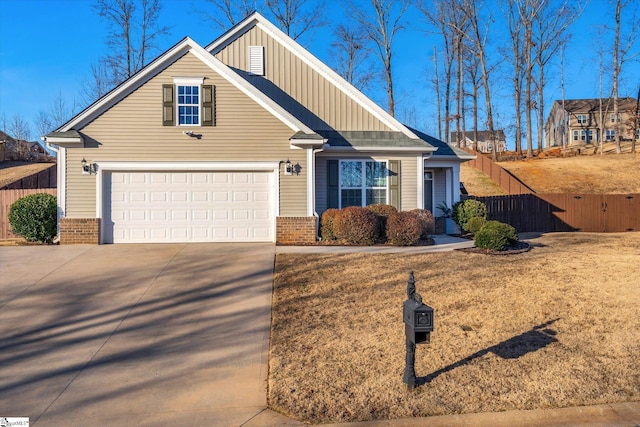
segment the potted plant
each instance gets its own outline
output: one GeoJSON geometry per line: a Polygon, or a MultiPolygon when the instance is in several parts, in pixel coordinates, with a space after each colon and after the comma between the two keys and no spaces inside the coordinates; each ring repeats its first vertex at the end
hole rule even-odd
{"type": "Polygon", "coordinates": [[[445,233],[451,235],[461,235],[461,230],[459,226],[452,217],[453,209],[450,207],[443,201],[436,206],[441,211],[442,215],[445,219],[445,233]]]}

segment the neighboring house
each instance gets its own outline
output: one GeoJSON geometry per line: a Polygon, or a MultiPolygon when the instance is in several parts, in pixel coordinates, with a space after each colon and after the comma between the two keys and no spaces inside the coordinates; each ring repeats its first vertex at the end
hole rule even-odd
{"type": "MultiPolygon", "coordinates": [[[[493,148],[493,139],[490,131],[483,130],[477,132],[477,151],[483,153],[491,153],[493,148]]],[[[450,144],[457,146],[459,139],[463,147],[470,149],[474,149],[474,131],[461,132],[460,139],[458,133],[459,132],[450,132],[450,144]]],[[[503,130],[497,130],[495,131],[496,152],[504,152],[506,148],[506,138],[503,130]]]]}
{"type": "Polygon", "coordinates": [[[555,100],[545,126],[544,148],[569,145],[583,145],[605,141],[614,141],[616,132],[620,132],[620,140],[640,139],[640,134],[635,117],[638,112],[638,101],[632,98],[620,98],[617,119],[613,111],[613,99],[593,99],[555,100]]]}
{"type": "Polygon", "coordinates": [[[433,209],[440,201],[451,205],[459,199],[459,164],[474,157],[400,123],[259,14],[255,12],[204,49],[187,37],[43,140],[58,147],[60,232],[61,243],[180,242],[315,242],[318,218],[326,209],[387,202],[404,211],[419,208],[433,209]]]}

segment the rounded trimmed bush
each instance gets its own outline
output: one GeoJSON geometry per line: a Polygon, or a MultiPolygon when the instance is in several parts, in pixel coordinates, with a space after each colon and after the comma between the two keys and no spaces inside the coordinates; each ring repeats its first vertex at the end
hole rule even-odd
{"type": "Polygon", "coordinates": [[[409,246],[417,244],[423,232],[423,222],[415,213],[409,212],[397,212],[388,217],[387,222],[386,233],[387,241],[392,244],[402,246],[409,246]]]}
{"type": "Polygon", "coordinates": [[[486,223],[486,219],[481,217],[473,217],[469,219],[465,225],[464,230],[470,233],[476,234],[485,224],[486,223]]]}
{"type": "Polygon", "coordinates": [[[377,216],[373,211],[362,207],[352,206],[340,210],[333,223],[333,228],[335,236],[339,239],[344,240],[351,244],[358,245],[371,245],[375,243],[379,237],[379,230],[377,216]]]}
{"type": "Polygon", "coordinates": [[[463,230],[468,231],[465,227],[467,223],[471,218],[478,217],[486,219],[487,215],[487,209],[485,203],[472,199],[469,199],[456,203],[453,208],[453,212],[452,216],[454,220],[463,230]]]}
{"type": "Polygon", "coordinates": [[[387,219],[389,216],[399,211],[393,206],[386,204],[373,204],[366,206],[366,209],[370,210],[377,215],[377,219],[379,230],[379,236],[385,236],[387,219]]]}
{"type": "Polygon", "coordinates": [[[434,234],[435,230],[435,220],[431,211],[424,209],[415,209],[410,211],[412,213],[416,215],[422,224],[422,231],[421,238],[428,238],[429,235],[434,234]]]}
{"type": "Polygon", "coordinates": [[[10,209],[8,217],[12,228],[13,233],[23,236],[27,241],[34,242],[51,243],[57,233],[57,204],[56,197],[52,195],[44,193],[37,193],[19,199],[13,203],[10,209]]]}
{"type": "Polygon", "coordinates": [[[474,241],[476,247],[490,249],[500,251],[511,245],[515,244],[519,239],[515,228],[508,224],[497,221],[489,221],[476,233],[474,241]]]}
{"type": "Polygon", "coordinates": [[[320,232],[321,236],[324,240],[336,240],[337,238],[334,231],[334,222],[336,218],[340,211],[337,209],[327,209],[322,213],[321,218],[321,228],[320,232]]]}

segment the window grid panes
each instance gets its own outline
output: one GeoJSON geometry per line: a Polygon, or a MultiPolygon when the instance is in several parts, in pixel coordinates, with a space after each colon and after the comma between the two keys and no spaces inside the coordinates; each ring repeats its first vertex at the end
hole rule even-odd
{"type": "Polygon", "coordinates": [[[199,98],[199,86],[178,86],[178,117],[180,125],[199,125],[199,107],[200,103],[199,98]]]}
{"type": "Polygon", "coordinates": [[[611,141],[615,139],[615,131],[616,130],[608,129],[606,131],[606,140],[611,141]]]}
{"type": "Polygon", "coordinates": [[[585,124],[587,121],[587,116],[585,115],[577,115],[577,120],[579,124],[585,124]]]}
{"type": "Polygon", "coordinates": [[[366,161],[341,161],[340,166],[340,171],[341,207],[356,206],[366,206],[372,204],[387,204],[387,181],[388,171],[386,162],[366,161]]]}

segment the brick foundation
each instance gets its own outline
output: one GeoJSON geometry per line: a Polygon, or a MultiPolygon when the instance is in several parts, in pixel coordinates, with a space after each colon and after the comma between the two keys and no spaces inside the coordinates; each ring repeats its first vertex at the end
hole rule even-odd
{"type": "Polygon", "coordinates": [[[99,232],[100,220],[95,218],[61,218],[59,226],[60,228],[60,244],[66,245],[71,244],[99,244],[99,232]]]}
{"type": "Polygon", "coordinates": [[[276,244],[305,244],[314,243],[316,240],[316,217],[276,217],[276,244]]]}

